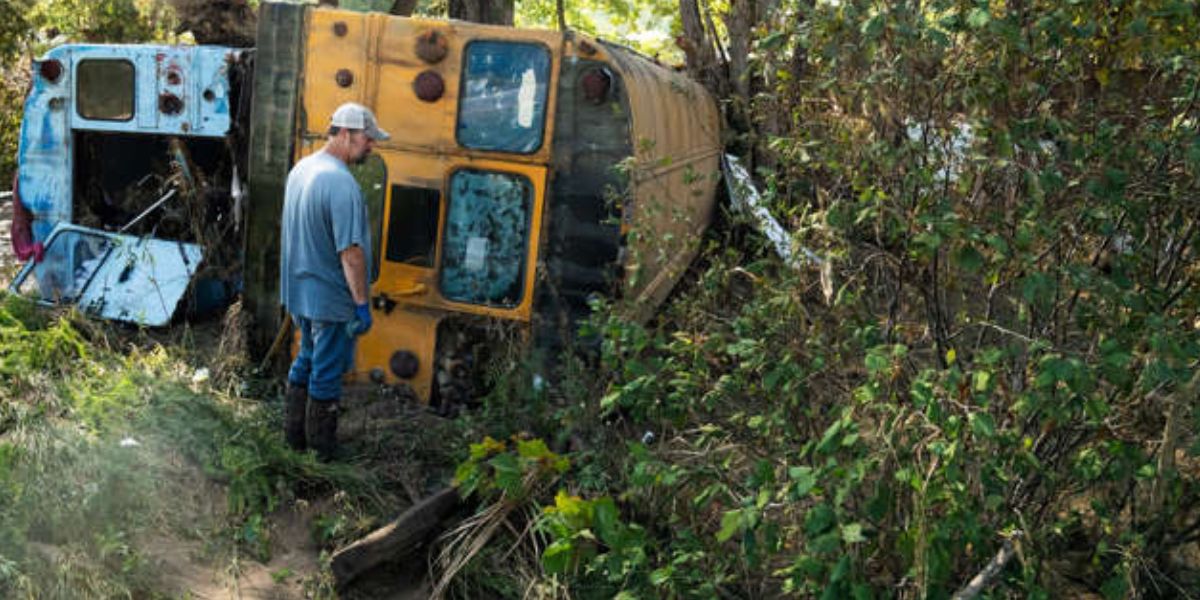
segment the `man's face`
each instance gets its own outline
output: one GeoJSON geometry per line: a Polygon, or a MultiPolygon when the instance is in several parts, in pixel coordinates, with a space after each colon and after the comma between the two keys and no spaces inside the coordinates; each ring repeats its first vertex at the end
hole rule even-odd
{"type": "Polygon", "coordinates": [[[364,131],[360,130],[347,131],[349,135],[347,147],[348,151],[348,162],[355,164],[362,164],[370,153],[373,146],[374,142],[364,131]]]}

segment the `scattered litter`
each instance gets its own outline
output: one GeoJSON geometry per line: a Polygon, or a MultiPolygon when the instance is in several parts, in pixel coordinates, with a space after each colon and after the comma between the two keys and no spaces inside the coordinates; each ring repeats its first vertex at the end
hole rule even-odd
{"type": "Polygon", "coordinates": [[[203,367],[196,370],[192,377],[192,384],[200,384],[205,382],[210,379],[210,371],[207,367],[203,367]]]}
{"type": "Polygon", "coordinates": [[[123,448],[135,447],[139,447],[141,446],[140,442],[135,439],[131,437],[126,437],[119,441],[119,446],[123,448]]]}
{"type": "MultiPolygon", "coordinates": [[[[722,161],[725,179],[734,209],[747,213],[752,217],[758,230],[770,241],[776,252],[785,263],[795,269],[801,268],[801,259],[793,250],[791,236],[774,217],[763,203],[761,196],[756,188],[750,175],[734,155],[725,154],[722,161]]],[[[826,261],[807,247],[799,247],[800,252],[807,261],[819,265],[826,261]]]]}
{"type": "Polygon", "coordinates": [[[648,430],[644,432],[644,433],[641,439],[642,444],[647,445],[653,444],[656,439],[656,435],[652,431],[648,430]]]}

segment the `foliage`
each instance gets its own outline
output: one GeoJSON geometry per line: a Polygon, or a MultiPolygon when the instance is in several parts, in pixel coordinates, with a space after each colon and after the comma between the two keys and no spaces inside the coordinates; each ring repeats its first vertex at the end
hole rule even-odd
{"type": "Polygon", "coordinates": [[[523,492],[529,487],[524,483],[527,479],[540,480],[557,477],[569,468],[569,461],[549,450],[544,441],[537,439],[525,439],[515,436],[512,441],[513,448],[488,436],[480,443],[470,445],[470,455],[467,461],[460,464],[455,474],[455,482],[465,497],[477,493],[488,499],[501,495],[518,502],[523,501],[523,492]]]}
{"type": "Polygon", "coordinates": [[[12,181],[19,138],[21,110],[29,82],[28,68],[31,60],[55,45],[68,42],[112,43],[150,43],[173,39],[174,14],[162,0],[7,0],[0,4],[0,190],[8,190],[12,181]]]}
{"type": "MultiPolygon", "coordinates": [[[[669,33],[679,31],[677,3],[654,0],[620,0],[608,2],[564,2],[564,18],[569,29],[623,44],[651,56],[661,56],[665,61],[678,59],[679,51],[669,33]]],[[[557,3],[552,0],[531,0],[516,3],[515,26],[558,29],[557,3]]]]}
{"type": "Polygon", "coordinates": [[[1187,597],[1200,587],[1200,566],[1185,558],[1200,540],[1200,439],[1196,435],[1200,228],[1196,208],[1200,170],[1197,99],[1200,88],[1200,17],[1193,2],[1146,0],[1114,4],[1037,2],[814,3],[781,1],[758,28],[748,74],[766,91],[753,98],[746,141],[753,144],[769,202],[821,261],[792,272],[770,259],[736,214],[709,239],[703,262],[664,316],[647,327],[629,321],[621,304],[601,307],[590,328],[602,340],[599,362],[570,382],[558,416],[582,441],[556,498],[541,497],[544,577],[579,597],[947,597],[981,570],[1007,540],[1019,550],[989,587],[994,597],[1187,597]]]}

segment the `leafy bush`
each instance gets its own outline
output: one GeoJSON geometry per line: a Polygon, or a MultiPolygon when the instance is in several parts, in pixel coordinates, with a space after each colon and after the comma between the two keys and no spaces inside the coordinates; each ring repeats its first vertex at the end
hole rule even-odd
{"type": "Polygon", "coordinates": [[[68,42],[113,43],[153,43],[172,39],[175,17],[170,7],[162,0],[6,0],[0,7],[0,190],[9,190],[15,168],[22,109],[29,82],[29,59],[36,57],[53,45],[68,42]]]}
{"type": "Polygon", "coordinates": [[[1196,134],[1200,48],[1189,34],[1200,26],[1193,3],[1149,0],[1120,5],[1038,2],[996,4],[943,0],[917,4],[852,1],[834,3],[784,2],[760,34],[750,77],[763,79],[769,91],[755,98],[761,176],[775,210],[822,261],[792,272],[762,254],[737,217],[709,238],[703,266],[660,320],[648,327],[628,322],[620,305],[602,309],[591,328],[602,338],[601,365],[574,388],[604,390],[592,397],[563,399],[562,417],[586,441],[544,521],[554,540],[541,555],[549,573],[575,596],[710,597],[950,597],[1006,546],[1018,549],[990,585],[994,596],[1176,597],[1200,586],[1200,566],[1184,558],[1200,539],[1197,423],[1198,292],[1200,138],[1196,134]],[[621,544],[598,535],[598,512],[636,537],[645,558],[612,560],[621,544]]]}

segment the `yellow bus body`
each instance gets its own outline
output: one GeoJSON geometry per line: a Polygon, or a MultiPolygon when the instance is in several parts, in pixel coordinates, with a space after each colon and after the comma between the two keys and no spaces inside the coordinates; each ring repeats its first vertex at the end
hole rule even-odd
{"type": "MultiPolygon", "coordinates": [[[[394,16],[320,8],[307,11],[295,159],[320,150],[325,140],[329,115],[342,103],[352,101],[371,107],[392,139],[377,144],[374,151],[385,168],[380,246],[391,234],[394,185],[439,191],[435,254],[431,264],[420,266],[380,258],[377,277],[371,285],[375,326],[360,342],[353,379],[407,384],[421,401],[428,402],[435,395],[439,323],[453,315],[515,323],[526,339],[545,271],[546,235],[555,199],[552,184],[558,176],[560,189],[570,189],[570,156],[586,156],[588,140],[557,131],[562,72],[579,61],[605,66],[591,69],[623,82],[624,96],[611,106],[627,111],[629,158],[610,168],[627,170],[628,189],[619,190],[624,272],[616,292],[631,303],[640,319],[649,316],[669,292],[696,253],[699,237],[710,221],[719,170],[719,117],[714,100],[704,89],[681,74],[627,50],[576,34],[394,16]],[[464,169],[515,175],[529,182],[533,196],[520,301],[506,306],[459,302],[444,297],[439,282],[452,175],[464,169]],[[474,41],[529,43],[546,49],[551,61],[540,145],[528,153],[469,149],[456,139],[466,47],[474,41]],[[417,98],[417,77],[430,71],[439,77],[445,91],[433,102],[417,98]],[[417,358],[416,374],[401,379],[389,363],[398,350],[408,351],[417,358]],[[418,54],[418,40],[437,39],[445,55],[434,62],[418,54]],[[577,144],[576,155],[566,153],[555,144],[577,144]]],[[[592,110],[572,93],[579,114],[592,110]]],[[[595,124],[597,116],[577,117],[595,124]]]]}

